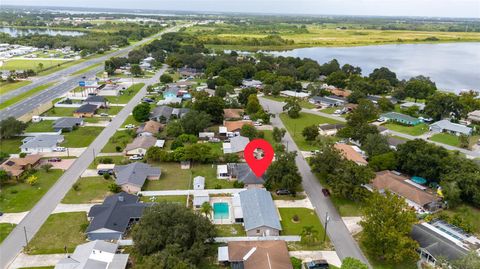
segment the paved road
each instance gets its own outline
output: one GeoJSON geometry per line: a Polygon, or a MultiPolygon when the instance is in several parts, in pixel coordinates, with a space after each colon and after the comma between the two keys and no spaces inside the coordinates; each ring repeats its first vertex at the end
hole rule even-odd
{"type": "Polygon", "coordinates": [[[131,113],[133,109],[147,93],[146,89],[148,85],[158,82],[160,75],[167,69],[164,66],[130,101],[112,120],[112,121],[90,145],[87,149],[62,176],[32,209],[27,216],[23,219],[3,242],[0,246],[0,268],[6,268],[22,250],[25,245],[24,227],[26,229],[28,241],[32,238],[49,216],[55,209],[65,195],[80,176],[93,160],[95,155],[101,151],[110,138],[117,130],[131,113]]]}
{"type": "MultiPolygon", "coordinates": [[[[330,199],[324,196],[321,191],[322,187],[318,180],[312,172],[307,162],[301,154],[297,154],[296,163],[302,177],[302,185],[322,223],[325,224],[326,216],[328,212],[329,220],[327,230],[328,235],[335,248],[338,255],[341,259],[348,257],[353,257],[360,260],[368,265],[368,261],[361,251],[358,245],[349,232],[342,219],[330,199]]],[[[259,98],[263,107],[276,115],[272,120],[272,125],[278,127],[285,128],[278,115],[282,112],[283,103],[263,98],[259,98]]],[[[295,151],[300,153],[299,149],[287,131],[282,143],[287,144],[289,151],[295,151]]]]}
{"type": "Polygon", "coordinates": [[[31,111],[34,111],[39,105],[52,100],[64,94],[77,86],[83,76],[91,77],[103,69],[102,65],[82,74],[75,76],[67,76],[71,73],[103,61],[113,56],[119,56],[127,53],[135,47],[146,43],[162,35],[163,33],[176,31],[182,26],[176,26],[167,29],[160,33],[145,39],[135,44],[119,50],[106,56],[104,56],[90,60],[43,77],[39,78],[34,82],[4,95],[0,99],[0,103],[11,98],[12,97],[30,90],[41,85],[54,81],[58,81],[58,83],[51,87],[39,93],[21,101],[0,111],[0,121],[8,117],[13,117],[17,118],[31,111]]]}

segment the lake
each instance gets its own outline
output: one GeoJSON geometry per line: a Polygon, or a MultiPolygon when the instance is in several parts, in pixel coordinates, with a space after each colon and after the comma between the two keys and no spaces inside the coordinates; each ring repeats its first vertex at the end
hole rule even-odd
{"type": "Polygon", "coordinates": [[[325,47],[303,48],[286,51],[268,52],[276,55],[297,57],[314,59],[321,64],[329,61],[335,58],[342,65],[346,63],[361,67],[364,75],[368,75],[373,69],[381,67],[386,67],[395,72],[400,79],[407,79],[413,76],[422,75],[430,77],[436,84],[439,89],[457,92],[466,89],[474,89],[480,92],[480,43],[473,43],[418,44],[405,44],[352,47],[325,47]]]}
{"type": "Polygon", "coordinates": [[[58,30],[48,29],[25,29],[21,28],[5,27],[0,27],[0,32],[9,34],[11,36],[15,37],[29,35],[37,34],[53,36],[59,35],[66,36],[79,36],[84,35],[84,33],[79,31],[58,30]]]}

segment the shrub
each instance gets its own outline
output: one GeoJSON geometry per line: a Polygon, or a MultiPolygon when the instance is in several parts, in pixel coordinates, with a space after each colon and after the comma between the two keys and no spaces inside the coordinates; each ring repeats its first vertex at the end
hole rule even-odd
{"type": "Polygon", "coordinates": [[[121,187],[116,184],[117,183],[111,182],[113,183],[109,184],[108,188],[110,192],[115,193],[119,193],[121,191],[121,187]]]}
{"type": "Polygon", "coordinates": [[[122,147],[120,146],[116,146],[115,148],[116,152],[121,152],[122,151],[122,147]]]}
{"type": "Polygon", "coordinates": [[[23,152],[19,154],[20,159],[21,158],[24,158],[27,154],[23,152]]]}
{"type": "Polygon", "coordinates": [[[105,173],[104,172],[103,177],[105,180],[109,180],[111,177],[109,173],[105,173]]]}
{"type": "Polygon", "coordinates": [[[79,183],[75,183],[72,185],[72,189],[75,191],[79,191],[80,189],[80,184],[79,183]]]}
{"type": "Polygon", "coordinates": [[[237,180],[233,182],[233,187],[236,188],[244,188],[244,183],[237,180]]]}
{"type": "Polygon", "coordinates": [[[99,163],[106,164],[112,164],[114,163],[112,158],[108,157],[103,157],[105,158],[100,158],[99,161],[99,163]]]}
{"type": "Polygon", "coordinates": [[[294,222],[298,222],[300,220],[299,216],[295,214],[292,218],[292,219],[294,222]]]}
{"type": "Polygon", "coordinates": [[[51,170],[51,169],[53,166],[52,164],[48,163],[44,164],[40,167],[47,173],[51,170]]]}
{"type": "Polygon", "coordinates": [[[38,177],[34,175],[32,175],[28,177],[27,180],[27,184],[31,185],[31,186],[35,185],[38,181],[38,177]]]}

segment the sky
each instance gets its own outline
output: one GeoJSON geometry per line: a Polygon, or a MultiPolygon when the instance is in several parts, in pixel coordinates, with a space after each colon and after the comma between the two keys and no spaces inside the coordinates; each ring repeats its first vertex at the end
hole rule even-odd
{"type": "Polygon", "coordinates": [[[245,13],[262,13],[295,14],[338,15],[363,15],[386,16],[417,16],[440,17],[459,17],[480,18],[480,0],[134,0],[20,0],[1,0],[2,4],[9,5],[59,6],[72,7],[83,7],[139,9],[186,11],[240,12],[245,13]]]}

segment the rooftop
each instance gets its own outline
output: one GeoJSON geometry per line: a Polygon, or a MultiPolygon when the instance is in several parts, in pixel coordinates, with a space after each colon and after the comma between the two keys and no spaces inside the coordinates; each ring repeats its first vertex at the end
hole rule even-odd
{"type": "Polygon", "coordinates": [[[246,231],[250,230],[255,229],[259,227],[265,226],[279,230],[282,230],[279,219],[278,214],[270,193],[266,190],[254,188],[255,189],[248,189],[239,193],[243,215],[244,221],[244,226],[246,231]]]}
{"type": "Polygon", "coordinates": [[[228,242],[228,257],[230,262],[235,263],[235,262],[242,263],[241,268],[248,269],[293,269],[287,247],[285,241],[277,240],[268,240],[264,241],[234,241],[228,242]]]}
{"type": "Polygon", "coordinates": [[[84,104],[76,110],[75,109],[74,113],[95,113],[98,108],[97,105],[91,104],[84,104]]]}
{"type": "Polygon", "coordinates": [[[125,151],[128,151],[139,148],[147,149],[155,145],[157,141],[158,140],[154,137],[150,136],[141,136],[135,138],[132,143],[130,143],[126,146],[125,151]]]}
{"type": "Polygon", "coordinates": [[[333,146],[340,151],[344,157],[345,158],[359,164],[368,164],[364,157],[351,146],[346,144],[340,143],[338,143],[333,146]]]}
{"type": "Polygon", "coordinates": [[[116,165],[114,169],[116,180],[117,185],[130,184],[142,187],[145,181],[148,177],[154,177],[158,178],[161,174],[161,170],[157,167],[153,167],[147,164],[140,162],[136,162],[126,165],[116,165]]]}
{"type": "Polygon", "coordinates": [[[59,261],[55,267],[55,269],[121,269],[126,268],[129,254],[116,254],[118,244],[106,242],[101,240],[97,240],[79,245],[76,247],[74,252],[66,257],[59,261]]]}

